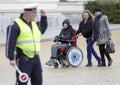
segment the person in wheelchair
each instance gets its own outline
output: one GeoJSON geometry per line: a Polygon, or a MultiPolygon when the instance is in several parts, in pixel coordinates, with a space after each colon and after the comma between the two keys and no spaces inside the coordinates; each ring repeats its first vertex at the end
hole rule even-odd
{"type": "Polygon", "coordinates": [[[72,32],[74,32],[73,29],[73,28],[70,24],[70,20],[68,19],[66,19],[64,20],[62,26],[63,24],[63,28],[58,36],[55,37],[54,42],[57,42],[58,41],[62,43],[53,44],[51,48],[51,56],[49,61],[45,63],[46,65],[53,66],[57,61],[57,52],[59,48],[64,47],[66,48],[70,46],[69,45],[67,41],[68,39],[69,41],[72,37],[74,33],[72,32]]]}

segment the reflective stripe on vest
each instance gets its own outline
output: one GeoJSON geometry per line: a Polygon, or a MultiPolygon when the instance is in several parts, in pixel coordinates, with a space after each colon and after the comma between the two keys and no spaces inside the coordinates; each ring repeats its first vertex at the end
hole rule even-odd
{"type": "Polygon", "coordinates": [[[31,22],[32,26],[32,28],[29,27],[22,19],[18,18],[15,20],[18,25],[20,29],[20,33],[17,39],[16,46],[17,47],[21,49],[22,49],[23,53],[26,55],[27,55],[28,58],[32,58],[35,56],[33,55],[39,54],[40,50],[40,45],[41,37],[41,33],[37,25],[34,21],[31,22]]]}

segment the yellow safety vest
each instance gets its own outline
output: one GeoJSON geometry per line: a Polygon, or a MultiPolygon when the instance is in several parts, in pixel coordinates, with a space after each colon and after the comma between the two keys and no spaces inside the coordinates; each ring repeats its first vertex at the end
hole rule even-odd
{"type": "Polygon", "coordinates": [[[31,22],[32,26],[32,30],[22,19],[18,18],[15,20],[18,25],[20,29],[20,33],[17,39],[16,46],[17,47],[21,49],[22,49],[23,53],[26,55],[27,55],[28,58],[34,58],[34,54],[35,55],[39,54],[40,50],[40,45],[41,37],[41,33],[36,23],[34,22],[36,21],[33,21],[31,22]]]}

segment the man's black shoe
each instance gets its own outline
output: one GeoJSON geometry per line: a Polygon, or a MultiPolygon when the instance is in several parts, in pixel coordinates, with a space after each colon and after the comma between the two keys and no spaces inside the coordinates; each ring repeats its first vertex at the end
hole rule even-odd
{"type": "Polygon", "coordinates": [[[103,67],[104,67],[107,65],[105,64],[100,65],[103,67]]]}
{"type": "Polygon", "coordinates": [[[97,67],[98,65],[98,67],[102,67],[102,64],[98,63],[97,67]]]}
{"type": "Polygon", "coordinates": [[[111,66],[113,61],[112,58],[109,62],[108,60],[108,66],[111,66]]]}
{"type": "Polygon", "coordinates": [[[105,67],[107,65],[105,64],[99,64],[96,66],[101,67],[105,67]]]}

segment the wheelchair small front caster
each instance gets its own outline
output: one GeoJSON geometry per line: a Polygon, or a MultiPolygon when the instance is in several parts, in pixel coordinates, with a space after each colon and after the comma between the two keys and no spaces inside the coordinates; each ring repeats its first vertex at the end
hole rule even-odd
{"type": "Polygon", "coordinates": [[[59,64],[57,63],[55,63],[54,66],[56,68],[58,68],[59,64]]]}
{"type": "Polygon", "coordinates": [[[66,65],[66,68],[70,66],[71,65],[66,65]]]}

